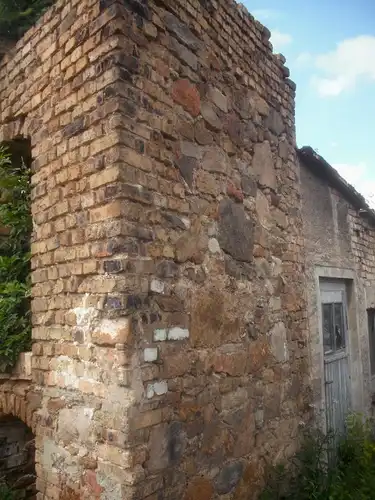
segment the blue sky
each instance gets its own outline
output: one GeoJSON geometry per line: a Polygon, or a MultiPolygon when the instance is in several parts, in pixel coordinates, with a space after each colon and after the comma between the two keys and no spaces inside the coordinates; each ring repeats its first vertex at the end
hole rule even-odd
{"type": "Polygon", "coordinates": [[[312,146],[351,183],[370,200],[375,208],[375,158],[374,154],[375,118],[375,0],[283,0],[241,0],[252,14],[271,30],[275,54],[281,52],[286,56],[292,79],[297,83],[296,116],[297,142],[299,147],[306,145],[312,146]]]}

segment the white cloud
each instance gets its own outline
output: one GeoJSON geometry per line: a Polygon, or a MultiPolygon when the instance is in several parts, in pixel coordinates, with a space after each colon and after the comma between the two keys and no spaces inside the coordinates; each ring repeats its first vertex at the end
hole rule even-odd
{"type": "Polygon", "coordinates": [[[286,33],[283,33],[277,30],[272,30],[271,34],[271,38],[270,40],[275,50],[277,51],[284,47],[292,42],[292,40],[293,40],[291,35],[286,33]]]}
{"type": "Polygon", "coordinates": [[[257,19],[260,20],[267,20],[276,18],[279,16],[279,12],[277,10],[271,9],[256,9],[250,11],[253,16],[257,19]]]}
{"type": "Polygon", "coordinates": [[[369,175],[370,169],[366,163],[361,163],[357,164],[334,164],[332,165],[340,174],[345,180],[355,187],[355,189],[365,197],[369,203],[371,207],[375,209],[375,179],[370,179],[369,175]]]}
{"type": "Polygon", "coordinates": [[[345,40],[337,44],[336,49],[325,54],[318,55],[315,60],[315,65],[322,75],[315,75],[311,81],[321,96],[336,96],[347,90],[354,88],[359,81],[370,80],[375,80],[375,36],[364,35],[345,40]]]}
{"type": "Polygon", "coordinates": [[[312,54],[308,52],[301,52],[297,57],[295,61],[296,63],[297,64],[301,66],[305,65],[311,62],[313,58],[312,54]]]}

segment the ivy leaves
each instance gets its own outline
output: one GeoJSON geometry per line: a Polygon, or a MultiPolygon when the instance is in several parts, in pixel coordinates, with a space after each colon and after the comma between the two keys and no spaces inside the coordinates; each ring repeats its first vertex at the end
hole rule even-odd
{"type": "Polygon", "coordinates": [[[30,282],[30,237],[32,229],[32,221],[30,211],[30,170],[23,162],[18,166],[13,165],[10,155],[4,147],[0,147],[0,226],[3,230],[0,242],[0,371],[4,371],[10,368],[17,360],[20,353],[30,348],[31,342],[30,282]]]}
{"type": "Polygon", "coordinates": [[[33,25],[46,8],[50,6],[53,2],[53,0],[0,0],[0,36],[12,38],[19,38],[27,29],[33,25]]]}

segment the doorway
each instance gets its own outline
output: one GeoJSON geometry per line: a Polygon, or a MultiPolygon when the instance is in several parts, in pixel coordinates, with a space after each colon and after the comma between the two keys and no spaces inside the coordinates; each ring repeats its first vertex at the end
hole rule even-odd
{"type": "Polygon", "coordinates": [[[344,281],[321,281],[320,287],[324,359],[325,411],[326,415],[326,425],[327,433],[332,433],[337,440],[345,431],[346,419],[351,407],[349,362],[348,345],[348,310],[346,286],[344,281]]]}

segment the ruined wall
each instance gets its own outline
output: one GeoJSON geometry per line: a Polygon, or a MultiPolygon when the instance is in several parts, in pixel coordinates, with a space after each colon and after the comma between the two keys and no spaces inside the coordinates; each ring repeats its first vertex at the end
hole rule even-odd
{"type": "Polygon", "coordinates": [[[0,477],[8,483],[14,490],[19,492],[24,499],[32,500],[36,499],[36,491],[35,484],[36,480],[35,469],[35,465],[34,436],[31,431],[21,420],[10,417],[0,419],[0,477]]]}
{"type": "Polygon", "coordinates": [[[367,412],[371,404],[371,386],[367,310],[375,304],[374,290],[375,280],[375,225],[336,189],[329,184],[326,179],[317,176],[301,161],[302,210],[306,255],[306,270],[308,297],[309,330],[311,335],[312,380],[315,407],[319,411],[324,404],[322,370],[322,358],[323,354],[320,336],[320,326],[321,320],[318,307],[317,268],[326,268],[327,277],[347,279],[352,284],[349,299],[350,357],[352,399],[353,409],[362,412],[367,412]]]}
{"type": "Polygon", "coordinates": [[[0,64],[0,140],[10,140],[19,135],[31,136],[33,159],[33,393],[41,398],[33,419],[36,437],[37,486],[40,499],[141,499],[252,498],[260,488],[266,461],[282,460],[296,449],[299,426],[309,417],[307,342],[298,168],[295,156],[294,89],[283,58],[272,55],[268,32],[241,7],[230,1],[63,0],[54,6],[0,64]]]}

